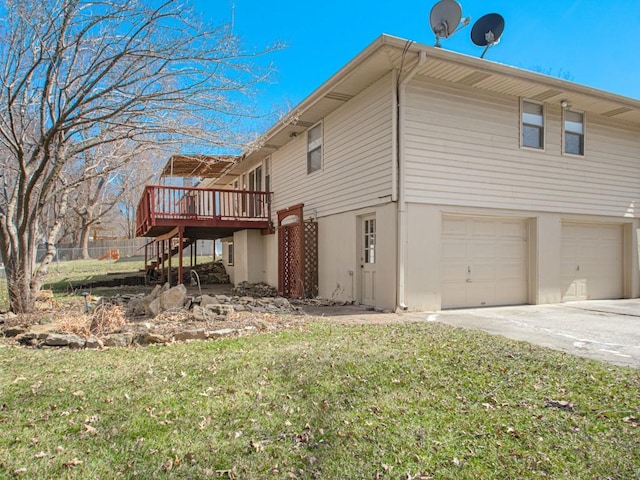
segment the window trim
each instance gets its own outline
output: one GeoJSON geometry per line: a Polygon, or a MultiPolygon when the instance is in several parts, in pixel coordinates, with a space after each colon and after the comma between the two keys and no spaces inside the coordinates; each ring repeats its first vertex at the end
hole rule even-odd
{"type": "Polygon", "coordinates": [[[547,112],[546,105],[542,102],[520,97],[519,127],[519,144],[521,149],[526,149],[526,150],[543,152],[546,150],[547,122],[547,112]],[[524,145],[524,127],[525,125],[523,115],[524,117],[524,104],[527,103],[538,105],[542,107],[542,147],[535,147],[524,145]]]}
{"type": "Polygon", "coordinates": [[[586,132],[586,112],[580,110],[568,108],[563,108],[561,118],[561,153],[565,156],[582,158],[585,157],[586,147],[587,149],[586,132]],[[582,115],[582,153],[574,153],[566,151],[566,137],[565,118],[566,112],[576,113],[582,115]]]}
{"type": "Polygon", "coordinates": [[[233,266],[234,264],[234,254],[235,256],[234,247],[234,243],[232,242],[227,242],[227,265],[229,266],[233,266]]]}
{"type": "Polygon", "coordinates": [[[309,175],[319,171],[323,171],[324,167],[324,130],[323,121],[321,120],[307,129],[306,134],[307,145],[306,152],[306,165],[307,175],[309,175]],[[318,126],[320,127],[320,138],[321,142],[319,147],[321,156],[320,157],[320,164],[319,168],[310,171],[310,156],[311,152],[316,150],[317,148],[313,150],[309,150],[309,138],[310,132],[318,126]]]}

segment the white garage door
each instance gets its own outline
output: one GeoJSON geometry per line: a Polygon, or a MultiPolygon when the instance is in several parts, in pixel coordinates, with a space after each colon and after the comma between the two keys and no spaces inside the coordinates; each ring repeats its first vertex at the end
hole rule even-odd
{"type": "Polygon", "coordinates": [[[528,250],[527,245],[528,230],[526,220],[445,216],[442,225],[442,308],[471,307],[497,305],[523,304],[528,302],[527,281],[528,250]]]}
{"type": "Polygon", "coordinates": [[[563,301],[595,299],[608,299],[623,298],[623,266],[622,243],[622,227],[618,225],[563,223],[562,227],[561,274],[563,301]]]}

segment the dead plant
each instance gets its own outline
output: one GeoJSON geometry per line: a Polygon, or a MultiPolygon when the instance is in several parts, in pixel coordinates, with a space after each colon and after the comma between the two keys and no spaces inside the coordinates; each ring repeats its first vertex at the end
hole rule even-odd
{"type": "Polygon", "coordinates": [[[89,336],[89,316],[79,313],[72,312],[70,313],[62,313],[58,315],[55,324],[55,331],[66,334],[74,334],[86,337],[89,336]]]}
{"type": "Polygon", "coordinates": [[[90,333],[94,335],[101,336],[107,335],[115,331],[127,323],[124,306],[109,304],[99,304],[91,316],[91,320],[89,328],[90,333]]]}

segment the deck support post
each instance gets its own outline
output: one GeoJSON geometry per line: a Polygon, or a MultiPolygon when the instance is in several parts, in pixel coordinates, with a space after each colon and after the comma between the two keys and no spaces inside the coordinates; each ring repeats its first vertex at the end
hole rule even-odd
{"type": "Polygon", "coordinates": [[[167,269],[167,280],[170,288],[172,285],[172,243],[173,237],[172,237],[167,240],[167,245],[166,254],[168,258],[167,269]]]}
{"type": "Polygon", "coordinates": [[[184,283],[183,278],[183,251],[184,231],[184,227],[180,227],[178,231],[178,256],[179,254],[178,261],[178,279],[177,284],[179,285],[184,283]]]}

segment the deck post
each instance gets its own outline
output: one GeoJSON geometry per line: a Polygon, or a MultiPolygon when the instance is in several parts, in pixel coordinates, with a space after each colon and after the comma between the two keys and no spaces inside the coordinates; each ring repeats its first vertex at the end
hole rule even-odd
{"type": "Polygon", "coordinates": [[[170,288],[172,285],[172,241],[174,237],[170,237],[167,241],[167,248],[166,250],[168,259],[167,268],[167,280],[170,288]]]}
{"type": "Polygon", "coordinates": [[[184,227],[180,227],[178,231],[178,252],[179,256],[178,261],[178,279],[177,284],[179,285],[184,283],[183,278],[183,251],[184,231],[184,227]]]}
{"type": "Polygon", "coordinates": [[[166,279],[165,266],[165,254],[164,256],[165,248],[165,240],[162,240],[159,247],[159,257],[161,261],[161,283],[165,283],[166,279]]]}

